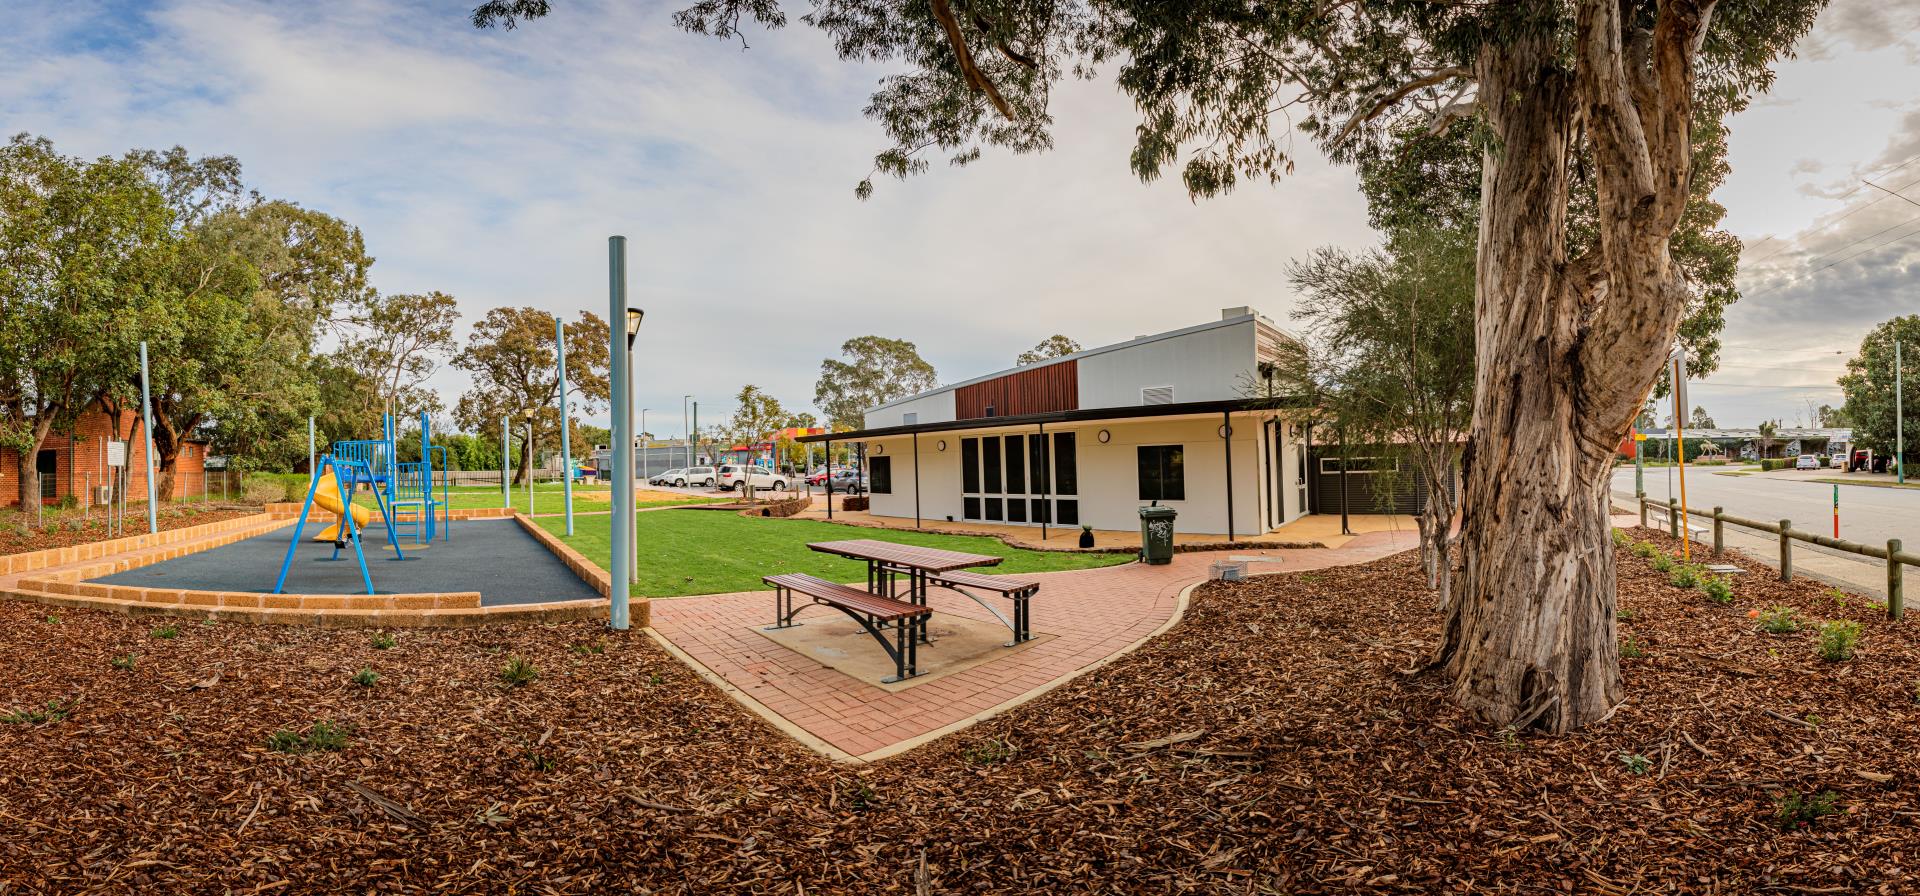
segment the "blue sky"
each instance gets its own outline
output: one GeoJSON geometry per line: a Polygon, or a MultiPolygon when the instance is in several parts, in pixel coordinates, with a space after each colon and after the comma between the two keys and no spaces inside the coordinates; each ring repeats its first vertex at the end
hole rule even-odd
{"type": "MultiPolygon", "coordinates": [[[[471,321],[498,304],[531,305],[562,314],[605,309],[605,237],[629,236],[632,298],[649,310],[637,374],[653,432],[677,433],[681,394],[700,396],[707,419],[727,413],[741,384],[758,383],[795,408],[810,405],[819,362],[847,338],[872,333],[914,340],[947,381],[988,372],[1055,331],[1092,345],[1213,319],[1224,306],[1252,305],[1285,324],[1293,302],[1284,266],[1318,245],[1370,245],[1351,171],[1323,163],[1302,139],[1299,171],[1285,182],[1193,204],[1174,182],[1143,186],[1126,171],[1135,112],[1108,80],[1067,85],[1056,98],[1056,151],[1022,158],[990,153],[974,166],[881,185],[865,204],[851,195],[884,139],[860,113],[884,66],[839,62],[824,37],[801,25],[748,37],[752,49],[675,32],[668,19],[677,3],[568,1],[556,16],[511,32],[474,32],[463,0],[336,0],[323,4],[253,0],[9,0],[0,10],[0,121],[84,156],[179,144],[198,154],[236,154],[256,190],[340,215],[365,230],[380,290],[452,292],[471,321]]],[[[1692,393],[1725,426],[1804,413],[1807,401],[1838,401],[1831,380],[1867,326],[1920,305],[1920,236],[1872,249],[1913,229],[1920,207],[1849,189],[1920,154],[1920,4],[1838,0],[1768,97],[1734,122],[1728,225],[1748,241],[1747,299],[1728,311],[1726,368],[1692,393]],[[1865,248],[1866,254],[1814,275],[1806,272],[1865,248]],[[1883,237],[1822,255],[1892,225],[1883,237]]],[[[451,405],[466,383],[449,368],[433,380],[451,405]]],[[[1888,176],[1890,188],[1920,179],[1919,162],[1888,176]]]]}

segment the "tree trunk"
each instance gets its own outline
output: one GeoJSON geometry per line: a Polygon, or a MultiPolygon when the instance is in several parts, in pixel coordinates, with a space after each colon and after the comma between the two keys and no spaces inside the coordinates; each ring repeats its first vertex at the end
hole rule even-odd
{"type": "MultiPolygon", "coordinates": [[[[51,430],[52,410],[41,410],[31,430],[31,439],[29,445],[19,453],[16,470],[19,487],[19,509],[24,515],[42,504],[41,494],[43,486],[37,467],[37,457],[51,430]]],[[[37,511],[34,515],[36,525],[41,518],[37,511]]]]}
{"type": "Polygon", "coordinates": [[[1476,299],[1476,392],[1471,434],[1464,458],[1463,568],[1447,617],[1438,660],[1445,662],[1457,702],[1492,724],[1565,732],[1606,717],[1620,701],[1612,549],[1606,514],[1608,453],[1603,434],[1584,431],[1580,343],[1583,299],[1568,276],[1566,253],[1567,162],[1575,116],[1573,80],[1556,63],[1551,38],[1522,37],[1483,52],[1479,64],[1481,102],[1495,135],[1484,162],[1476,299]]]}

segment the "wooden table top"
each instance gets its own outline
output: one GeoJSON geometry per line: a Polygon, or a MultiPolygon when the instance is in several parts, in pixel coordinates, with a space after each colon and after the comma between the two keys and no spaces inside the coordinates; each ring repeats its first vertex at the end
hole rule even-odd
{"type": "Polygon", "coordinates": [[[943,572],[971,567],[997,565],[1004,560],[999,556],[976,554],[894,543],[869,539],[851,539],[807,544],[813,550],[898,567],[909,568],[932,572],[943,572]]]}

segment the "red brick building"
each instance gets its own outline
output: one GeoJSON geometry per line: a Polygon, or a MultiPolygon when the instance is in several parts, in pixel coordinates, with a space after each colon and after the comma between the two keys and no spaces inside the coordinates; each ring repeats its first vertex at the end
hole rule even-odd
{"type": "MultiPolygon", "coordinates": [[[[72,494],[82,503],[91,500],[89,490],[113,482],[113,473],[108,464],[108,443],[116,438],[128,441],[126,456],[128,467],[128,501],[144,501],[146,490],[146,460],[144,438],[134,438],[140,416],[137,408],[122,413],[117,435],[107,413],[96,403],[83,412],[72,435],[60,430],[50,433],[36,459],[41,475],[42,501],[51,505],[72,494]]],[[[177,459],[173,489],[175,497],[199,493],[203,486],[207,444],[189,440],[177,459]]],[[[0,508],[19,505],[18,456],[12,449],[0,448],[0,508]]]]}

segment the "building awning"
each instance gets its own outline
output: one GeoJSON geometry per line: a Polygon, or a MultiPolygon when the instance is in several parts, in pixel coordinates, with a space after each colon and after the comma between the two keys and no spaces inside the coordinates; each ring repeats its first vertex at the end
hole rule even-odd
{"type": "Polygon", "coordinates": [[[1003,428],[1035,425],[1154,418],[1206,414],[1271,412],[1304,408],[1308,404],[1302,399],[1283,398],[1278,400],[1242,399],[1124,407],[1097,408],[933,422],[804,436],[796,440],[802,443],[837,441],[862,441],[921,433],[1003,428]]]}

